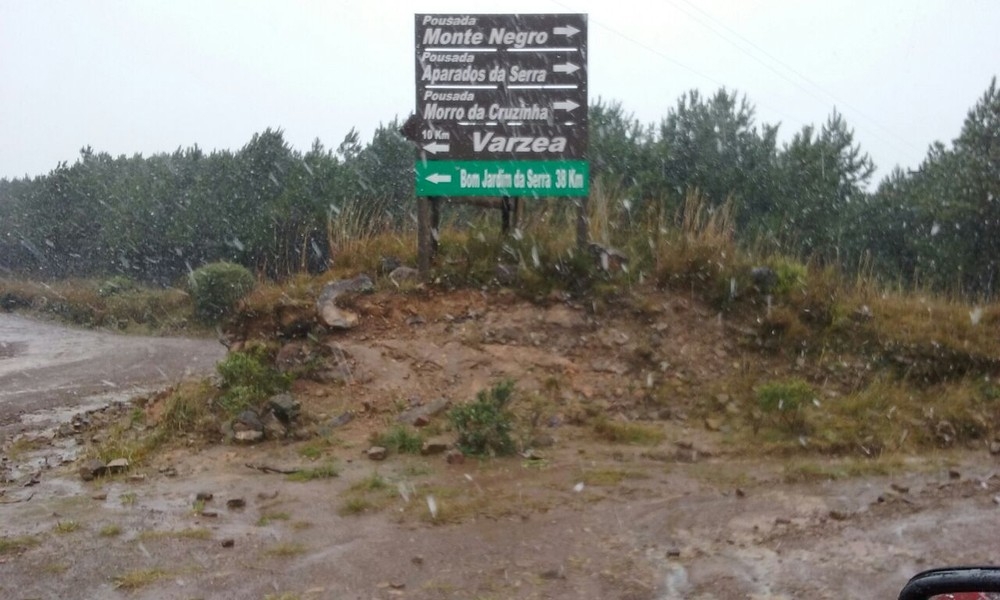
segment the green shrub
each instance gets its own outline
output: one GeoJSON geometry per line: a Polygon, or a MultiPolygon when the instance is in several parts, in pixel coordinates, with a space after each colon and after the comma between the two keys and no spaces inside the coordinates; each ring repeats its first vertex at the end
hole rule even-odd
{"type": "Polygon", "coordinates": [[[233,352],[217,365],[217,369],[223,380],[223,393],[218,402],[229,414],[234,415],[248,408],[256,407],[272,396],[288,390],[292,381],[289,376],[278,371],[272,364],[267,348],[261,345],[247,347],[245,351],[233,352]]]}
{"type": "Polygon", "coordinates": [[[206,265],[196,270],[191,274],[190,281],[196,316],[207,323],[216,323],[231,314],[237,302],[248,294],[254,287],[254,277],[247,268],[231,263],[219,262],[206,265]]]}
{"type": "Polygon", "coordinates": [[[376,437],[375,442],[380,446],[384,447],[391,452],[400,453],[417,454],[421,452],[423,444],[423,440],[420,434],[403,425],[397,425],[376,437]]]}
{"type": "Polygon", "coordinates": [[[773,292],[777,296],[787,296],[793,292],[804,289],[806,286],[808,278],[808,271],[805,265],[788,260],[780,260],[774,266],[774,270],[776,277],[776,281],[773,292]]]}
{"type": "Polygon", "coordinates": [[[508,379],[500,382],[491,388],[479,392],[475,401],[452,409],[447,416],[458,434],[458,445],[466,454],[495,456],[513,454],[516,448],[510,434],[514,424],[514,416],[507,408],[514,389],[514,382],[508,379]]]}
{"type": "Polygon", "coordinates": [[[815,390],[806,382],[797,378],[764,384],[756,389],[756,399],[757,407],[764,417],[771,419],[778,425],[792,433],[802,433],[805,427],[803,409],[815,396],[815,390]]]}

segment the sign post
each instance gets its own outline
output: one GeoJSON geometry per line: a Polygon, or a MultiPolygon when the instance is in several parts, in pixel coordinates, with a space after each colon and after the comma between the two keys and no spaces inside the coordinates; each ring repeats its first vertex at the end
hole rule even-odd
{"type": "MultiPolygon", "coordinates": [[[[501,199],[496,206],[509,211],[512,199],[520,197],[575,197],[582,207],[589,193],[587,71],[587,16],[583,14],[416,14],[415,19],[416,114],[404,126],[404,134],[418,146],[419,154],[415,169],[417,197],[495,197],[501,199]]],[[[421,238],[417,243],[421,253],[430,242],[421,238]]],[[[429,210],[419,203],[418,219],[429,210]]],[[[586,235],[586,226],[578,224],[578,234],[586,235]]],[[[431,261],[420,257],[421,271],[431,261]]],[[[418,224],[419,236],[430,227],[418,224]]]]}

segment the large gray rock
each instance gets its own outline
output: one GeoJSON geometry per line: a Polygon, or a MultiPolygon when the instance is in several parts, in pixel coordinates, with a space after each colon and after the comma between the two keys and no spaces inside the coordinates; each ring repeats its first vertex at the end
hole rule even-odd
{"type": "Polygon", "coordinates": [[[106,464],[102,461],[98,459],[90,459],[81,466],[79,470],[79,474],[84,481],[90,481],[105,474],[107,469],[106,464]]]}
{"type": "Polygon", "coordinates": [[[253,443],[264,439],[264,424],[258,415],[254,411],[246,410],[242,412],[233,420],[231,428],[235,439],[240,442],[249,443],[253,443]]]}
{"type": "Polygon", "coordinates": [[[351,279],[334,281],[326,284],[321,292],[319,299],[320,302],[329,301],[346,292],[368,293],[375,289],[372,279],[367,274],[363,274],[351,279]]]}
{"type": "Polygon", "coordinates": [[[420,274],[418,270],[410,267],[401,266],[392,271],[389,275],[389,279],[397,286],[399,286],[405,282],[419,282],[420,278],[420,274]]]}
{"type": "Polygon", "coordinates": [[[347,292],[369,292],[374,290],[374,282],[366,275],[362,274],[352,279],[346,280],[340,280],[328,283],[323,289],[317,301],[316,309],[320,322],[325,326],[336,329],[350,329],[357,326],[359,319],[358,314],[335,305],[337,298],[347,292]]]}
{"type": "Polygon", "coordinates": [[[271,397],[268,402],[270,409],[274,412],[275,416],[285,424],[289,424],[299,416],[301,409],[301,404],[290,394],[285,393],[271,397]]]}
{"type": "Polygon", "coordinates": [[[398,418],[399,422],[411,425],[417,425],[418,421],[427,421],[446,410],[451,404],[450,400],[446,398],[440,398],[429,403],[409,409],[400,414],[398,418]]]}
{"type": "Polygon", "coordinates": [[[288,436],[288,426],[278,418],[273,410],[268,410],[262,418],[262,422],[264,426],[264,437],[268,439],[282,439],[288,436]]]}

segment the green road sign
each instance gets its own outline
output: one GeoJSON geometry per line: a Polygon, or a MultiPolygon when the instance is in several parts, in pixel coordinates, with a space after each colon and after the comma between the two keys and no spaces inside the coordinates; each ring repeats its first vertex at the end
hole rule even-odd
{"type": "Polygon", "coordinates": [[[580,196],[587,196],[589,192],[589,166],[586,160],[531,161],[510,160],[444,161],[420,161],[416,163],[416,195],[421,196],[580,196]]]}

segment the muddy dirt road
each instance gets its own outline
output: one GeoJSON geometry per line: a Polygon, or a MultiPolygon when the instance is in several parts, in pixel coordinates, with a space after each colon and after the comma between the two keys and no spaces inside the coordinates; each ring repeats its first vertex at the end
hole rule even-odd
{"type": "Polygon", "coordinates": [[[225,348],[215,340],[203,340],[125,336],[66,327],[9,314],[0,314],[0,439],[29,428],[36,429],[64,417],[68,411],[79,410],[118,400],[125,400],[141,392],[165,387],[187,376],[210,373],[216,362],[224,356],[225,348]]]}
{"type": "MultiPolygon", "coordinates": [[[[430,300],[373,298],[363,310],[370,326],[335,343],[350,378],[334,385],[311,384],[293,389],[307,410],[324,420],[354,409],[356,418],[327,434],[301,441],[274,441],[248,447],[199,443],[183,437],[127,474],[82,483],[70,464],[41,471],[34,484],[27,471],[0,489],[0,598],[162,598],[552,600],[810,599],[893,598],[910,575],[933,566],[1000,562],[997,527],[1000,522],[1000,465],[986,448],[893,458],[885,464],[807,454],[789,459],[751,458],[722,431],[686,416],[683,400],[705,395],[697,385],[735,367],[741,351],[713,314],[675,299],[649,324],[624,316],[594,318],[578,308],[559,305],[543,309],[511,300],[499,310],[495,299],[471,294],[430,300]],[[557,396],[541,421],[552,440],[534,455],[450,464],[440,456],[392,454],[382,462],[365,457],[372,436],[395,424],[399,402],[445,396],[461,402],[498,377],[515,377],[521,389],[557,396]],[[677,389],[668,411],[645,416],[628,396],[651,379],[636,343],[662,330],[666,355],[654,372],[677,389]],[[660,431],[656,443],[612,443],[595,436],[593,426],[571,419],[581,405],[660,431]],[[247,464],[324,473],[300,482],[247,464]]],[[[32,348],[22,346],[0,361],[0,381],[17,383],[25,411],[44,407],[33,387],[62,388],[153,383],[175,377],[141,369],[145,352],[165,352],[157,341],[91,337],[64,344],[58,329],[40,337],[63,352],[31,380],[4,361],[25,360],[32,348]],[[136,343],[111,363],[87,363],[126,343],[136,343]]],[[[173,365],[181,371],[191,363],[198,341],[173,365]]],[[[11,344],[25,322],[6,320],[11,344]]]]}

